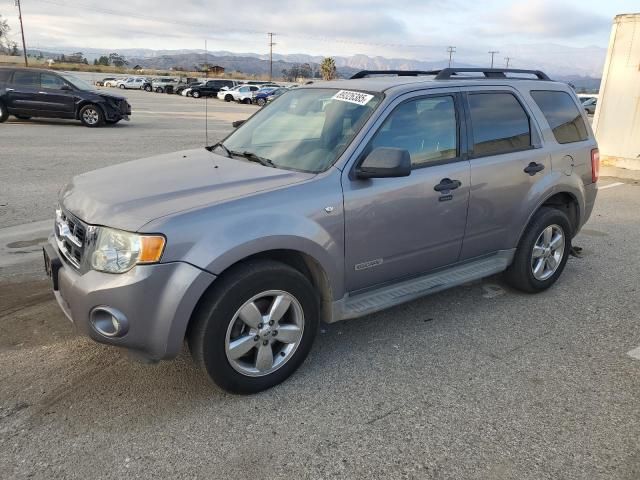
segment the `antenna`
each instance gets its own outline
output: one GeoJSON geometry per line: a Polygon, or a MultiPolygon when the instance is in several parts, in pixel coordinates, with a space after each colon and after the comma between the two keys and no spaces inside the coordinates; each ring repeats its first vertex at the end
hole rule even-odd
{"type": "MultiPolygon", "coordinates": [[[[205,147],[209,146],[208,137],[208,95],[205,94],[205,99],[204,97],[205,103],[205,147]]],[[[205,67],[207,70],[207,78],[208,76],[208,58],[207,41],[205,38],[205,67]]]]}

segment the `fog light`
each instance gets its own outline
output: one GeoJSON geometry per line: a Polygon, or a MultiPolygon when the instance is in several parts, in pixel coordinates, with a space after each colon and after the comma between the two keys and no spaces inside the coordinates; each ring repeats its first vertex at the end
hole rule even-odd
{"type": "Polygon", "coordinates": [[[100,306],[93,309],[90,315],[90,321],[94,329],[100,334],[106,337],[123,337],[128,331],[128,321],[125,315],[121,312],[111,307],[104,306],[100,306]]]}

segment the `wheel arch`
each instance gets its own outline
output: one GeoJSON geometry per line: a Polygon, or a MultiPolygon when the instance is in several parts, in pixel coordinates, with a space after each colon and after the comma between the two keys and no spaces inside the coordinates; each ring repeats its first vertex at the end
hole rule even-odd
{"type": "Polygon", "coordinates": [[[76,104],[75,119],[78,120],[80,119],[80,112],[84,106],[89,105],[94,105],[99,108],[100,108],[102,112],[104,117],[106,118],[106,112],[104,106],[101,104],[102,102],[90,100],[91,99],[82,99],[76,104]]]}
{"type": "Polygon", "coordinates": [[[568,217],[572,227],[571,238],[575,236],[580,226],[580,220],[582,212],[577,196],[574,193],[567,190],[561,190],[552,192],[542,199],[535,209],[531,213],[522,227],[519,232],[517,245],[519,245],[526,229],[537,212],[544,207],[551,207],[563,211],[568,217]]]}

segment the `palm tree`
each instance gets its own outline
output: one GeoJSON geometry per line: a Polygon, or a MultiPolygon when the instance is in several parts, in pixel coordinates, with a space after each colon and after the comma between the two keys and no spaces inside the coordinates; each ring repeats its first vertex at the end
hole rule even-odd
{"type": "Polygon", "coordinates": [[[320,66],[320,70],[322,74],[323,80],[331,80],[336,78],[337,74],[335,61],[332,57],[327,57],[323,59],[323,60],[320,66]]]}

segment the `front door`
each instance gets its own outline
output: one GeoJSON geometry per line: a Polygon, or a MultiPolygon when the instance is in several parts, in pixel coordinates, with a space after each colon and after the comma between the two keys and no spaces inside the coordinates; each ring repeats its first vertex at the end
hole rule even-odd
{"type": "Polygon", "coordinates": [[[436,95],[413,94],[397,100],[388,116],[378,122],[378,128],[366,142],[366,146],[358,156],[358,163],[371,151],[378,147],[402,148],[410,152],[413,169],[410,176],[400,178],[354,179],[351,169],[345,169],[343,180],[345,219],[345,265],[347,290],[351,292],[423,273],[458,261],[465,230],[469,193],[469,163],[465,158],[462,132],[464,127],[459,95],[455,89],[447,89],[444,93],[436,95]],[[450,182],[451,188],[441,188],[450,182]]]}
{"type": "Polygon", "coordinates": [[[41,86],[39,93],[41,104],[44,111],[48,112],[53,116],[70,118],[74,118],[75,106],[75,99],[74,92],[71,88],[62,78],[57,75],[46,72],[41,73],[41,86]]]}

